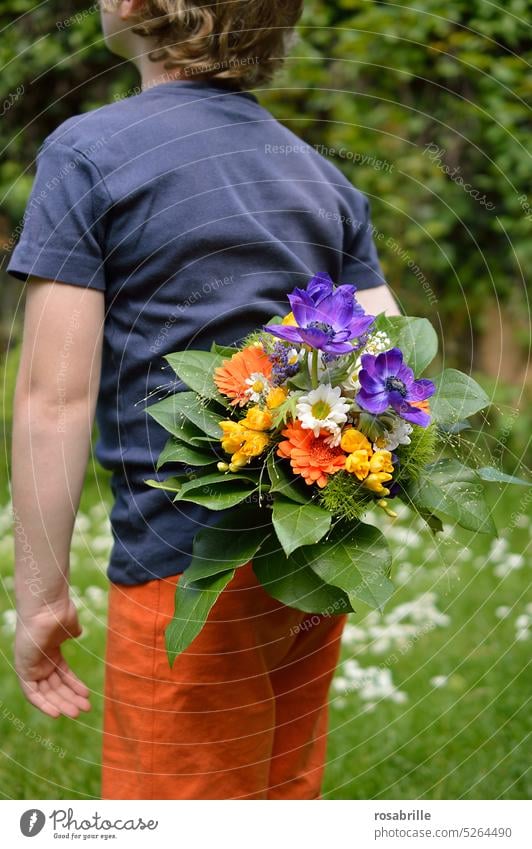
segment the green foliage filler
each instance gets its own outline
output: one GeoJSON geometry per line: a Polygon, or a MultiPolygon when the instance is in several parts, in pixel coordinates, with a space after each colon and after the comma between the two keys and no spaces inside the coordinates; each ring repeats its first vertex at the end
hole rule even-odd
{"type": "Polygon", "coordinates": [[[398,483],[405,483],[409,481],[418,479],[424,466],[426,465],[434,458],[438,441],[438,436],[437,427],[434,423],[425,428],[414,426],[410,438],[410,444],[401,446],[401,461],[396,470],[395,479],[398,483]]]}
{"type": "Polygon", "coordinates": [[[372,495],[362,487],[354,475],[344,471],[340,471],[330,477],[325,487],[319,491],[318,497],[323,507],[334,515],[350,521],[355,521],[361,518],[367,511],[374,501],[372,495]]]}

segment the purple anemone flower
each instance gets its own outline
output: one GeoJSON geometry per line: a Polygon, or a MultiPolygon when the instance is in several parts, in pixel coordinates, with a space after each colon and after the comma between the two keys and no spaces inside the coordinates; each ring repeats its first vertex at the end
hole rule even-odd
{"type": "Polygon", "coordinates": [[[414,424],[425,427],[430,423],[430,416],[424,411],[410,402],[424,401],[434,394],[435,386],[430,380],[424,379],[415,380],[413,371],[403,361],[403,354],[400,349],[394,348],[375,356],[368,354],[362,355],[361,360],[362,367],[359,376],[361,388],[356,397],[357,401],[362,408],[376,415],[383,413],[390,405],[400,417],[414,424]]]}
{"type": "Polygon", "coordinates": [[[264,326],[263,329],[277,337],[293,343],[304,343],[313,348],[332,354],[352,353],[355,349],[351,340],[364,335],[375,320],[375,316],[367,315],[355,299],[356,286],[348,284],[342,285],[335,288],[329,275],[323,272],[316,275],[309,283],[306,290],[296,288],[288,297],[297,326],[276,324],[264,326]]]}

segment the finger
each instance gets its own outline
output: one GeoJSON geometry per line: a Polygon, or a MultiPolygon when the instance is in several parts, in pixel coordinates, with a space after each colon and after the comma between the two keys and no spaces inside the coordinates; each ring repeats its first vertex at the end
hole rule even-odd
{"type": "Polygon", "coordinates": [[[55,706],[63,714],[71,718],[76,718],[79,714],[78,708],[55,691],[50,685],[47,679],[42,679],[38,684],[39,691],[51,705],[55,706]]]}
{"type": "Polygon", "coordinates": [[[35,707],[45,714],[53,718],[58,718],[61,714],[59,710],[47,700],[43,694],[38,690],[36,682],[21,682],[22,690],[27,700],[35,707]]]}
{"type": "Polygon", "coordinates": [[[80,709],[85,711],[90,709],[90,705],[87,699],[74,692],[71,687],[62,680],[57,671],[53,671],[48,678],[48,682],[54,692],[80,709]]]}
{"type": "Polygon", "coordinates": [[[64,659],[57,665],[57,670],[62,679],[66,683],[79,695],[83,697],[88,698],[90,694],[90,690],[74,673],[68,666],[65,660],[64,659]]]}

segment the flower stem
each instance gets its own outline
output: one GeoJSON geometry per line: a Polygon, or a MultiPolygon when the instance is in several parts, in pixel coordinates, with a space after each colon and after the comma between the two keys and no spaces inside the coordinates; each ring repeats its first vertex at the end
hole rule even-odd
{"type": "Polygon", "coordinates": [[[312,354],[312,363],[311,380],[313,389],[317,388],[319,384],[318,373],[318,349],[313,349],[312,354]]]}

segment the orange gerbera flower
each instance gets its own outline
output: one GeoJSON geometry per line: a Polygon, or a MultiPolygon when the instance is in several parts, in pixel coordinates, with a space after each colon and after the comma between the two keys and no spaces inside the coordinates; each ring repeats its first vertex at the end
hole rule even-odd
{"type": "Polygon", "coordinates": [[[223,364],[214,370],[214,382],[221,393],[232,399],[230,404],[242,406],[251,399],[246,392],[250,387],[245,381],[257,372],[269,379],[272,369],[272,363],[260,345],[252,345],[233,355],[230,359],[224,360],[223,364]]]}
{"type": "Polygon", "coordinates": [[[278,456],[289,459],[293,471],[303,477],[308,485],[316,483],[320,487],[325,487],[329,476],[344,468],[346,455],[340,447],[329,447],[324,441],[324,437],[331,435],[324,428],[316,438],[312,430],[302,428],[301,421],[297,420],[288,424],[281,434],[288,439],[279,444],[277,451],[278,456]]]}

